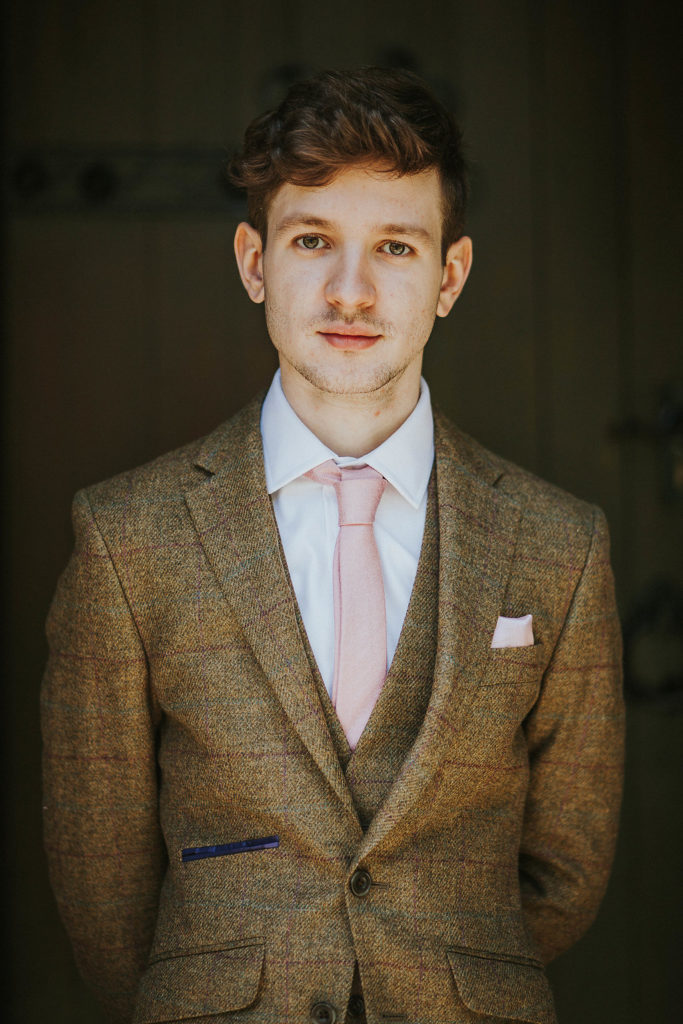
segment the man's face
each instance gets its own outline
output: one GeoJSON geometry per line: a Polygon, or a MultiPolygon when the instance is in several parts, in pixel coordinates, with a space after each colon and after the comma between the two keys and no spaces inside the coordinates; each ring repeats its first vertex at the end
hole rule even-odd
{"type": "Polygon", "coordinates": [[[252,298],[265,301],[267,328],[280,357],[283,380],[330,394],[361,396],[404,383],[412,387],[419,378],[423,351],[437,314],[446,316],[464,282],[469,263],[454,295],[448,261],[444,267],[441,257],[441,187],[436,169],[400,177],[367,168],[353,166],[322,187],[303,187],[285,183],[274,196],[269,210],[267,245],[259,259],[262,287],[252,298]]]}

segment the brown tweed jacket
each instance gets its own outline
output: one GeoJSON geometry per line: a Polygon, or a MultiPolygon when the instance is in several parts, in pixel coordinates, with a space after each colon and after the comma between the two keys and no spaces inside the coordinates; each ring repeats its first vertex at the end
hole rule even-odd
{"type": "Polygon", "coordinates": [[[607,882],[620,797],[623,730],[619,636],[603,514],[489,453],[437,415],[435,440],[438,508],[438,617],[432,692],[419,732],[376,814],[364,832],[332,739],[301,634],[265,483],[259,427],[259,400],[203,440],[75,495],[75,552],[60,580],[48,620],[49,658],[42,691],[45,783],[45,838],[53,886],[82,971],[117,1021],[154,1022],[200,1019],[265,1024],[342,1019],[358,961],[369,1023],[521,1021],[549,1024],[556,1019],[542,964],[574,942],[592,920],[607,882]],[[490,649],[496,617],[533,614],[536,644],[530,648],[490,649]],[[278,847],[183,862],[181,850],[277,835],[278,847]],[[359,869],[369,873],[370,888],[357,885],[359,869]]]}

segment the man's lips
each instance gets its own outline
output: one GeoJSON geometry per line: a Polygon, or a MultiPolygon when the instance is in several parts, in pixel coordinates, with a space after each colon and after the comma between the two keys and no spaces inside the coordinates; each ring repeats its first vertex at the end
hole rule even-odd
{"type": "Polygon", "coordinates": [[[330,344],[336,348],[358,350],[370,347],[376,343],[383,335],[370,333],[366,327],[358,326],[334,325],[333,327],[318,332],[330,344]]]}

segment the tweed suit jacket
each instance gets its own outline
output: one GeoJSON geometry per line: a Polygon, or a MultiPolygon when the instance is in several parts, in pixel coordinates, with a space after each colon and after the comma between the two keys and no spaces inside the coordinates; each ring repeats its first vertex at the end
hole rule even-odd
{"type": "Polygon", "coordinates": [[[73,509],[76,549],[59,583],[48,619],[50,655],[42,689],[45,839],[53,887],[82,972],[115,1020],[139,1023],[196,1019],[277,1024],[310,1020],[313,1005],[341,1021],[358,962],[369,1022],[522,1021],[551,1024],[556,1018],[542,965],[576,940],[593,918],[606,883],[613,851],[621,784],[623,721],[620,678],[620,642],[603,514],[489,453],[438,415],[434,418],[439,521],[438,618],[433,685],[423,723],[390,789],[366,831],[362,828],[323,711],[302,639],[265,482],[257,400],[205,439],[76,494],[73,509]],[[497,617],[533,614],[535,644],[528,648],[490,649],[497,617]],[[277,835],[278,847],[183,863],[182,849],[277,835]],[[349,883],[361,868],[373,881],[365,895],[355,895],[349,883]]]}

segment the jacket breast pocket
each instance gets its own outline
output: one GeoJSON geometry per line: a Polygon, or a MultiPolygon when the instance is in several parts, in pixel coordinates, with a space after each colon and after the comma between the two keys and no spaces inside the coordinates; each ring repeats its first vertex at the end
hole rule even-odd
{"type": "Polygon", "coordinates": [[[264,959],[264,943],[262,939],[250,939],[228,947],[169,955],[151,963],[141,981],[132,1024],[156,1024],[206,1017],[246,1008],[257,1000],[264,959]]]}
{"type": "Polygon", "coordinates": [[[456,986],[461,999],[469,1009],[487,1018],[526,1022],[530,1024],[557,1024],[551,990],[541,963],[531,958],[500,954],[461,948],[446,950],[456,986]]]}
{"type": "Polygon", "coordinates": [[[483,685],[496,685],[520,683],[529,683],[540,679],[544,666],[544,646],[541,642],[527,646],[489,649],[485,658],[482,679],[483,685]]]}

